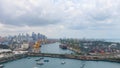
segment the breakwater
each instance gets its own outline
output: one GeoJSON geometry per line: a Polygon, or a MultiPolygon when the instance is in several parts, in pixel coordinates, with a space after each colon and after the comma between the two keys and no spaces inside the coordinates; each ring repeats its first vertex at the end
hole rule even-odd
{"type": "Polygon", "coordinates": [[[14,61],[15,60],[24,58],[28,56],[27,54],[18,54],[16,55],[12,55],[14,56],[0,58],[0,64],[5,63],[10,61],[14,61]]]}
{"type": "Polygon", "coordinates": [[[116,58],[112,57],[111,58],[107,58],[103,56],[89,56],[79,55],[65,54],[58,54],[44,53],[28,53],[28,56],[33,57],[47,57],[58,58],[62,58],[75,59],[80,60],[93,61],[103,61],[116,62],[120,63],[120,58],[116,58]]]}
{"type": "Polygon", "coordinates": [[[57,58],[61,58],[74,59],[80,60],[91,61],[104,61],[115,62],[120,63],[120,58],[113,58],[115,57],[108,58],[101,56],[87,56],[81,55],[67,54],[59,54],[45,53],[25,53],[27,54],[22,54],[14,55],[10,57],[6,57],[0,58],[0,64],[5,63],[7,62],[16,60],[28,57],[48,57],[57,58]]]}

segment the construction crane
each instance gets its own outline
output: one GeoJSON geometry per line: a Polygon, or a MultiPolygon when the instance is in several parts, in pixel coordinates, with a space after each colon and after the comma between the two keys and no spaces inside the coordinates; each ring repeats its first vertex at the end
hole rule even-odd
{"type": "Polygon", "coordinates": [[[40,51],[41,43],[39,39],[38,41],[36,41],[33,47],[33,52],[35,53],[39,53],[40,51]]]}

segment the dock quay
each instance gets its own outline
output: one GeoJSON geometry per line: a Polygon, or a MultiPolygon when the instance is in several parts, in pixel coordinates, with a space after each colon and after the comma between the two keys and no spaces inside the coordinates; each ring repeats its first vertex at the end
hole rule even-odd
{"type": "Polygon", "coordinates": [[[92,61],[102,61],[115,62],[120,63],[120,57],[116,57],[112,56],[113,57],[105,56],[93,56],[87,55],[89,56],[82,55],[68,54],[59,54],[45,53],[27,53],[23,54],[13,55],[14,56],[0,58],[0,64],[12,61],[24,58],[29,57],[47,57],[56,58],[60,58],[73,59],[79,60],[92,61]]]}

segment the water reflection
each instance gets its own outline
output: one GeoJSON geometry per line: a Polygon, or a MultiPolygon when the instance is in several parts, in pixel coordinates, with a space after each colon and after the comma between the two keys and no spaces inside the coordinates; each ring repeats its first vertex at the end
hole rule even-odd
{"type": "Polygon", "coordinates": [[[80,68],[84,68],[86,64],[85,62],[87,61],[81,61],[81,65],[80,68]]]}

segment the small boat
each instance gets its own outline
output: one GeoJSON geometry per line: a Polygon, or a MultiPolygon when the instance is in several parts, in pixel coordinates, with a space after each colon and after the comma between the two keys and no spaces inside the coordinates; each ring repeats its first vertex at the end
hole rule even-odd
{"type": "Polygon", "coordinates": [[[39,65],[43,65],[45,63],[41,62],[37,62],[36,64],[39,65]]]}
{"type": "Polygon", "coordinates": [[[40,61],[40,59],[36,59],[35,61],[40,61]]]}
{"type": "Polygon", "coordinates": [[[44,59],[44,57],[39,58],[42,59],[44,59]]]}
{"type": "Polygon", "coordinates": [[[1,64],[0,63],[0,68],[3,68],[5,66],[1,64]]]}
{"type": "Polygon", "coordinates": [[[31,59],[29,56],[28,59],[31,59]]]}
{"type": "Polygon", "coordinates": [[[49,62],[49,60],[44,60],[44,62],[49,62]]]}
{"type": "Polygon", "coordinates": [[[40,58],[35,60],[35,61],[39,61],[45,58],[43,57],[40,58]]]}
{"type": "Polygon", "coordinates": [[[37,68],[39,67],[35,67],[33,68],[37,68]]]}
{"type": "Polygon", "coordinates": [[[61,64],[65,64],[67,62],[62,61],[61,64]]]}

